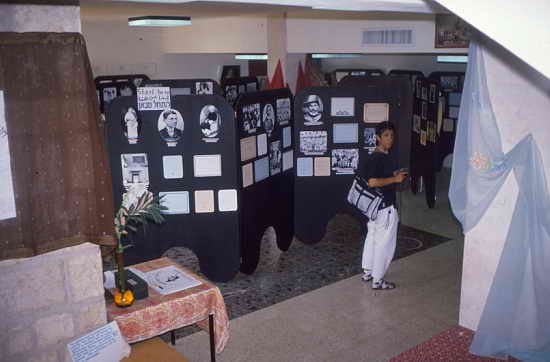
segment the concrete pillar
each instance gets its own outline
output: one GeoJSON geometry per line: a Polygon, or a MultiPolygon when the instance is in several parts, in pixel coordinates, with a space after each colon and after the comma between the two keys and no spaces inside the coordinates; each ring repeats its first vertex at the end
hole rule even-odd
{"type": "Polygon", "coordinates": [[[80,6],[76,5],[29,5],[0,4],[0,31],[5,32],[81,32],[80,6]]]}
{"type": "Polygon", "coordinates": [[[286,70],[287,62],[287,36],[286,13],[281,13],[279,14],[273,14],[267,17],[267,43],[268,65],[268,77],[270,81],[272,79],[279,61],[281,62],[281,66],[285,83],[288,83],[286,70]]]}
{"type": "MultiPolygon", "coordinates": [[[[547,113],[550,108],[550,81],[504,48],[487,39],[485,57],[488,86],[491,100],[501,135],[504,152],[508,152],[527,134],[532,133],[541,152],[547,180],[550,180],[550,142],[550,126],[547,113]]],[[[505,241],[517,197],[518,185],[512,172],[487,212],[476,227],[465,235],[465,240],[459,324],[465,327],[476,330],[491,286],[505,241]]]]}

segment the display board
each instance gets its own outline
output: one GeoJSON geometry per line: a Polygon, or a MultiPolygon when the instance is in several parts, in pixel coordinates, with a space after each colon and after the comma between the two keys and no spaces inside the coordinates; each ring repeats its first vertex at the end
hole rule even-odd
{"type": "Polygon", "coordinates": [[[411,165],[410,172],[412,193],[417,193],[421,176],[424,183],[428,207],[433,208],[435,205],[436,174],[438,162],[440,158],[440,152],[439,148],[441,135],[443,127],[442,109],[443,105],[440,93],[439,83],[438,80],[421,77],[416,78],[411,137],[411,165]]]}
{"type": "Polygon", "coordinates": [[[143,87],[170,87],[170,93],[172,96],[181,95],[222,95],[221,89],[218,83],[211,79],[172,79],[158,80],[147,80],[143,82],[143,87]]]}
{"type": "Polygon", "coordinates": [[[233,78],[227,78],[223,80],[221,85],[222,91],[226,100],[231,106],[235,106],[235,104],[239,95],[250,92],[254,92],[260,90],[259,86],[259,82],[257,77],[237,77],[233,78]]]}
{"type": "Polygon", "coordinates": [[[131,187],[143,187],[158,195],[163,196],[163,204],[169,208],[164,213],[166,222],[159,226],[150,223],[137,234],[130,235],[133,246],[125,250],[125,263],[132,264],[160,257],[164,251],[173,246],[184,246],[192,250],[198,258],[201,270],[212,281],[226,281],[235,277],[240,265],[240,228],[239,179],[236,136],[233,110],[222,97],[214,95],[171,96],[169,87],[141,87],[135,96],[119,97],[112,101],[107,113],[107,123],[109,151],[113,183],[115,210],[120,206],[123,193],[131,187]]]}
{"type": "Polygon", "coordinates": [[[413,100],[409,77],[401,75],[396,75],[392,76],[377,76],[373,77],[359,76],[347,76],[342,79],[338,85],[342,87],[361,88],[366,88],[373,87],[391,92],[389,96],[395,98],[396,102],[400,105],[398,109],[399,114],[393,119],[400,120],[394,124],[396,131],[396,137],[394,143],[394,152],[399,156],[398,163],[402,168],[410,168],[410,158],[411,136],[410,138],[412,120],[413,100]]]}
{"type": "Polygon", "coordinates": [[[443,123],[439,143],[439,154],[436,166],[438,171],[442,169],[443,162],[446,156],[453,153],[456,133],[457,124],[464,80],[465,73],[461,72],[434,72],[429,75],[429,78],[437,80],[441,90],[441,95],[445,98],[443,110],[443,123]]]}
{"type": "Polygon", "coordinates": [[[261,240],[265,230],[272,225],[275,229],[278,247],[284,251],[288,250],[292,241],[294,230],[293,208],[294,204],[293,194],[294,190],[293,157],[294,144],[292,136],[293,132],[293,123],[292,94],[288,89],[284,88],[242,94],[235,105],[237,133],[239,137],[241,181],[242,191],[240,195],[241,213],[241,272],[252,273],[257,267],[260,256],[261,240]]]}
{"type": "Polygon", "coordinates": [[[416,79],[419,77],[424,77],[424,73],[420,71],[414,70],[393,69],[388,74],[388,76],[392,77],[397,76],[407,76],[411,83],[413,97],[415,94],[415,89],[416,79]]]}
{"type": "Polygon", "coordinates": [[[96,91],[100,106],[100,112],[104,115],[106,106],[110,104],[113,99],[120,96],[131,96],[136,94],[137,87],[141,86],[142,82],[149,79],[148,75],[140,74],[136,74],[132,75],[121,75],[99,76],[95,78],[96,91]]]}
{"type": "Polygon", "coordinates": [[[371,76],[373,77],[382,76],[386,74],[380,69],[337,69],[332,72],[332,84],[335,85],[339,83],[345,76],[360,76],[367,77],[371,76]]]}
{"type": "MultiPolygon", "coordinates": [[[[410,94],[409,83],[405,79],[397,91],[386,82],[376,86],[355,88],[349,87],[312,87],[303,89],[295,96],[294,109],[295,129],[294,138],[295,148],[294,155],[296,164],[295,171],[295,200],[294,217],[295,236],[304,243],[316,243],[323,238],[329,221],[336,213],[345,212],[357,215],[354,209],[347,203],[346,198],[356,170],[364,157],[376,147],[375,128],[380,122],[388,120],[397,125],[407,120],[403,116],[398,95],[402,92],[410,94]]],[[[397,159],[399,155],[397,150],[393,150],[390,154],[397,159]]],[[[361,222],[363,228],[367,225],[361,222]]]]}

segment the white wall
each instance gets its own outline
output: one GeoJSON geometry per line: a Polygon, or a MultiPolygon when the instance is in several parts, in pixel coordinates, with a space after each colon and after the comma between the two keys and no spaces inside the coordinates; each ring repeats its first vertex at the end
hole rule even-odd
{"type": "MultiPolygon", "coordinates": [[[[538,145],[542,156],[547,179],[550,180],[550,120],[547,113],[550,108],[550,81],[542,76],[501,46],[491,42],[488,53],[485,57],[490,96],[501,135],[504,152],[508,152],[527,134],[532,133],[538,145]]],[[[476,329],[488,295],[507,234],[517,195],[518,185],[512,173],[497,196],[486,214],[475,228],[465,235],[465,241],[460,314],[460,325],[472,329],[476,329]]]]}
{"type": "Polygon", "coordinates": [[[305,53],[420,53],[424,52],[435,53],[464,53],[466,49],[434,49],[435,31],[434,15],[404,14],[401,15],[370,15],[363,19],[304,18],[289,17],[287,21],[288,31],[288,52],[305,53]],[[415,29],[415,44],[411,46],[371,46],[367,47],[362,45],[362,32],[368,29],[381,29],[379,28],[415,29]]]}
{"type": "Polygon", "coordinates": [[[436,59],[436,55],[417,55],[401,54],[381,55],[371,54],[357,58],[334,58],[322,60],[322,68],[324,72],[331,72],[337,69],[353,68],[370,69],[382,69],[386,74],[393,69],[418,70],[423,72],[427,77],[431,72],[438,71],[454,71],[465,72],[466,68],[466,64],[437,63],[436,59]]]}
{"type": "Polygon", "coordinates": [[[241,74],[248,75],[248,62],[235,60],[233,54],[169,54],[164,52],[162,45],[162,29],[150,27],[129,27],[126,22],[117,21],[91,22],[83,19],[82,31],[85,38],[91,63],[95,76],[102,75],[144,73],[153,79],[180,78],[211,78],[219,80],[221,66],[230,64],[241,65],[241,74]]]}

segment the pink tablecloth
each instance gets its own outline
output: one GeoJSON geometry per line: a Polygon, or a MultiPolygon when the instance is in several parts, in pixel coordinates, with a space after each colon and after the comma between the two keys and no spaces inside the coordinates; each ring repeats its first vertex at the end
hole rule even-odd
{"type": "Polygon", "coordinates": [[[208,330],[208,315],[213,314],[216,352],[220,353],[224,348],[229,336],[228,326],[229,322],[223,297],[216,286],[183,267],[177,264],[168,258],[161,258],[132,266],[139,270],[145,272],[171,265],[174,265],[203,283],[199,285],[179,292],[163,296],[149,287],[149,298],[135,301],[132,305],[126,308],[119,308],[113,302],[107,303],[107,317],[109,321],[116,320],[121,332],[129,343],[138,342],[165,333],[169,331],[196,323],[202,328],[208,330]]]}

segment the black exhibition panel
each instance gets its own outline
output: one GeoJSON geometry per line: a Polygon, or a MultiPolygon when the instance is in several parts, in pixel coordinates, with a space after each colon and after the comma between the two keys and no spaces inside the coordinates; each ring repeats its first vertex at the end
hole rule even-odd
{"type": "Polygon", "coordinates": [[[294,219],[293,215],[294,201],[293,147],[292,128],[293,124],[292,93],[286,88],[247,93],[240,95],[235,106],[236,118],[236,125],[240,148],[240,163],[242,190],[240,194],[241,216],[241,271],[248,274],[253,273],[259,263],[262,237],[266,229],[271,226],[275,229],[278,248],[285,251],[290,247],[294,232],[294,219]]]}
{"type": "Polygon", "coordinates": [[[163,205],[170,207],[164,214],[166,221],[160,226],[148,222],[144,233],[132,234],[129,238],[133,246],[125,250],[125,262],[132,264],[160,257],[169,247],[183,246],[192,250],[198,258],[201,271],[212,281],[228,281],[237,274],[240,264],[240,240],[238,196],[239,181],[236,137],[233,110],[222,97],[214,95],[198,95],[194,96],[170,96],[170,104],[158,110],[138,110],[137,96],[116,98],[107,111],[107,126],[109,153],[113,183],[115,211],[120,207],[125,190],[138,184],[147,184],[150,191],[157,195],[163,195],[163,205]],[[135,122],[137,117],[138,126],[125,126],[130,119],[135,122]],[[174,123],[172,135],[167,126],[169,121],[174,123]]]}
{"type": "Polygon", "coordinates": [[[227,78],[222,81],[221,85],[222,91],[224,95],[226,100],[230,105],[234,107],[236,103],[238,96],[245,93],[259,91],[259,82],[257,77],[236,77],[234,78],[227,78]]]}
{"type": "Polygon", "coordinates": [[[218,83],[215,80],[203,78],[205,79],[180,79],[148,80],[144,81],[142,86],[147,87],[170,87],[170,93],[172,96],[181,95],[222,95],[221,89],[218,83]]]}
{"type": "Polygon", "coordinates": [[[456,133],[457,122],[462,93],[465,74],[464,72],[431,72],[429,78],[438,80],[441,90],[441,94],[445,99],[443,111],[443,125],[441,132],[439,143],[439,157],[437,161],[437,170],[440,171],[446,156],[453,153],[456,133]]]}
{"type": "Polygon", "coordinates": [[[442,121],[438,111],[440,98],[439,82],[429,78],[420,77],[416,78],[411,137],[411,166],[410,171],[412,192],[416,193],[419,187],[420,177],[422,177],[426,193],[426,200],[429,208],[434,208],[436,199],[435,193],[437,165],[440,157],[439,152],[440,133],[442,125],[442,121]]]}
{"type": "Polygon", "coordinates": [[[337,86],[356,88],[373,87],[383,89],[390,89],[397,105],[397,114],[392,118],[395,128],[395,139],[393,149],[398,158],[398,164],[399,168],[410,168],[410,153],[411,139],[410,135],[412,122],[413,98],[412,90],[408,76],[401,76],[396,75],[392,76],[378,76],[374,77],[356,76],[345,76],[337,86]]]}
{"type": "Polygon", "coordinates": [[[346,76],[353,76],[372,77],[376,77],[385,75],[384,71],[380,69],[361,69],[363,68],[355,69],[347,68],[345,69],[337,69],[332,72],[332,85],[336,85],[346,76]]]}
{"type": "Polygon", "coordinates": [[[100,106],[100,111],[103,115],[105,113],[105,109],[111,102],[115,98],[121,96],[131,96],[136,94],[136,89],[145,81],[150,79],[146,74],[134,74],[132,75],[119,75],[99,76],[95,78],[94,83],[95,81],[96,90],[100,106]]]}
{"type": "Polygon", "coordinates": [[[413,92],[413,96],[414,96],[416,80],[419,77],[424,77],[424,73],[420,71],[414,70],[394,69],[394,70],[389,71],[388,76],[392,77],[397,76],[405,76],[409,78],[413,92]]]}
{"type": "MultiPolygon", "coordinates": [[[[366,223],[347,202],[346,198],[356,170],[362,160],[376,147],[375,128],[380,122],[388,120],[395,124],[401,123],[402,114],[397,96],[400,92],[386,85],[356,88],[348,87],[316,87],[304,88],[296,95],[294,103],[295,181],[294,223],[295,235],[300,241],[311,244],[319,242],[323,238],[329,220],[338,213],[349,213],[359,218],[361,226],[365,233],[366,223]]],[[[406,82],[401,87],[410,92],[410,88],[406,82]]],[[[398,156],[394,150],[390,153],[397,161],[398,156]]]]}

